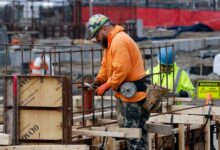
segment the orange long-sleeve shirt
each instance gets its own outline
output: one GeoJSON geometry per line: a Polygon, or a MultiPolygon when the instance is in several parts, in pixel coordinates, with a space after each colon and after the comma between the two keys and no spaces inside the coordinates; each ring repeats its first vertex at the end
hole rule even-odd
{"type": "MultiPolygon", "coordinates": [[[[104,55],[103,55],[101,67],[97,76],[96,79],[104,83],[106,82],[111,85],[111,88],[115,90],[116,89],[124,82],[127,81],[133,81],[138,80],[144,77],[145,76],[145,72],[142,58],[141,53],[136,43],[124,32],[123,31],[123,27],[116,25],[109,35],[108,38],[108,48],[104,50],[104,55]]],[[[141,100],[146,97],[146,92],[137,92],[134,97],[128,99],[123,96],[119,93],[116,93],[116,97],[126,102],[135,102],[141,100]]]]}

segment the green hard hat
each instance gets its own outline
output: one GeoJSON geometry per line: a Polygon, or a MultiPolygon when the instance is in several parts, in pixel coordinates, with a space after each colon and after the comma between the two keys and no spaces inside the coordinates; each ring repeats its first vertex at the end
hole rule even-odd
{"type": "Polygon", "coordinates": [[[93,15],[92,18],[91,16],[88,22],[88,27],[90,38],[92,39],[95,35],[101,28],[105,23],[109,21],[109,18],[104,15],[100,14],[95,14],[97,15],[93,15]]]}

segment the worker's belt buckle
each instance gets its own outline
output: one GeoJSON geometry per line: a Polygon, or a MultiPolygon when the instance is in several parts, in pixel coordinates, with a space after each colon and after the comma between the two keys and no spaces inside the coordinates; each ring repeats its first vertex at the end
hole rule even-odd
{"type": "Polygon", "coordinates": [[[137,88],[134,82],[124,82],[120,87],[120,92],[124,97],[128,98],[132,98],[135,94],[137,92],[137,88]]]}

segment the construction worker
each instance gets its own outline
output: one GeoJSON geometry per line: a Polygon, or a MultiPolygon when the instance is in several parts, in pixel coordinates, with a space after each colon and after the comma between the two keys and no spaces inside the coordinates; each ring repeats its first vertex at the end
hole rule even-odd
{"type": "Polygon", "coordinates": [[[116,92],[115,97],[117,98],[116,102],[117,116],[118,122],[120,127],[127,128],[142,128],[142,137],[139,139],[127,139],[127,149],[135,150],[136,149],[143,150],[147,149],[147,139],[146,120],[148,120],[150,113],[143,108],[143,104],[145,101],[147,95],[145,91],[147,88],[145,82],[145,72],[142,57],[139,49],[137,45],[134,41],[129,35],[125,33],[123,27],[117,25],[113,25],[109,19],[109,18],[101,14],[96,14],[91,17],[88,22],[88,26],[89,34],[91,39],[95,37],[97,42],[102,46],[104,50],[104,54],[102,60],[101,67],[97,75],[95,80],[92,84],[93,89],[97,89],[95,91],[97,95],[103,95],[107,90],[111,89],[116,92]],[[123,93],[122,89],[126,84],[131,85],[128,93],[123,93]],[[133,90],[132,88],[137,89],[137,91],[133,90]]]}
{"type": "Polygon", "coordinates": [[[157,55],[158,63],[158,65],[157,66],[152,69],[154,70],[148,69],[146,72],[146,74],[153,74],[152,79],[154,81],[150,81],[154,84],[160,85],[164,87],[167,87],[174,94],[171,94],[177,97],[189,97],[194,98],[195,93],[195,89],[191,81],[186,72],[178,67],[175,61],[175,55],[176,57],[175,51],[171,48],[173,47],[168,47],[166,48],[161,48],[157,55]]]}
{"type": "MultiPolygon", "coordinates": [[[[49,75],[50,73],[50,58],[46,55],[42,55],[40,56],[35,58],[35,59],[32,63],[31,61],[30,68],[31,75],[49,75]]],[[[53,75],[53,72],[52,73],[53,75]]]]}

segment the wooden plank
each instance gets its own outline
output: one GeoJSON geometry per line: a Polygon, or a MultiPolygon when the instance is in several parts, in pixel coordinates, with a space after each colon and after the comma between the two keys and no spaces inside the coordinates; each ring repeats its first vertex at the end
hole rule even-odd
{"type": "Polygon", "coordinates": [[[147,121],[146,125],[148,133],[152,133],[167,134],[172,134],[173,133],[172,129],[174,128],[170,125],[159,124],[153,123],[148,123],[147,121]]]}
{"type": "Polygon", "coordinates": [[[185,135],[184,131],[185,133],[184,128],[184,124],[179,124],[178,128],[179,132],[178,130],[179,144],[179,150],[185,150],[185,135]]]}
{"type": "MultiPolygon", "coordinates": [[[[147,122],[146,125],[148,132],[149,133],[154,133],[167,134],[171,134],[173,133],[172,128],[173,130],[172,125],[168,125],[156,123],[151,123],[147,122]]],[[[113,131],[118,128],[118,125],[117,120],[109,119],[100,119],[99,122],[99,124],[105,124],[105,127],[97,127],[97,129],[104,131],[107,130],[113,131]]],[[[96,127],[92,127],[92,130],[95,130],[96,128],[96,127]]],[[[136,130],[135,132],[131,132],[131,134],[135,134],[136,130]]]]}
{"type": "Polygon", "coordinates": [[[100,124],[108,124],[106,126],[114,124],[117,124],[118,127],[118,121],[114,119],[101,119],[103,118],[99,119],[96,121],[100,124]]]}
{"type": "MultiPolygon", "coordinates": [[[[177,112],[174,113],[186,114],[199,115],[207,115],[209,110],[209,108],[210,106],[207,106],[195,108],[179,111],[178,111],[175,110],[179,110],[181,109],[195,107],[194,105],[174,105],[172,106],[171,107],[171,111],[175,111],[177,112]]],[[[211,110],[211,114],[215,114],[216,116],[220,116],[220,107],[215,106],[211,106],[211,110]]]]}
{"type": "MultiPolygon", "coordinates": [[[[154,123],[146,122],[146,127],[148,131],[148,133],[152,133],[167,134],[171,134],[173,133],[172,129],[173,129],[172,125],[167,125],[159,123],[154,123]]],[[[100,124],[105,124],[105,127],[101,127],[104,128],[101,130],[105,130],[110,127],[114,129],[114,128],[118,128],[118,125],[117,120],[109,119],[101,119],[97,122],[100,124]]],[[[99,128],[101,128],[100,126],[99,128]]]]}
{"type": "Polygon", "coordinates": [[[188,98],[178,97],[172,98],[174,97],[170,97],[169,99],[168,97],[168,101],[174,102],[172,101],[174,100],[176,102],[191,102],[192,100],[192,98],[188,98]]]}
{"type": "MultiPolygon", "coordinates": [[[[75,116],[73,117],[73,121],[74,123],[83,121],[83,115],[78,115],[80,116],[75,116]]],[[[110,117],[112,112],[114,116],[115,114],[116,116],[116,112],[114,109],[113,112],[109,111],[104,111],[104,117],[110,117]]],[[[89,113],[91,114],[85,114],[84,116],[84,120],[89,120],[93,119],[93,113],[89,113]]],[[[102,112],[95,112],[95,116],[94,117],[95,119],[100,118],[102,118],[102,112]]]]}
{"type": "Polygon", "coordinates": [[[89,131],[89,129],[74,129],[73,127],[73,134],[79,135],[96,136],[102,136],[113,137],[130,138],[140,138],[142,136],[141,129],[139,128],[127,128],[111,127],[91,127],[89,131]]]}
{"type": "Polygon", "coordinates": [[[88,145],[25,145],[25,146],[23,145],[21,146],[8,146],[0,147],[0,150],[88,150],[90,149],[88,145]]]}
{"type": "Polygon", "coordinates": [[[166,99],[168,98],[164,98],[162,102],[162,106],[164,107],[173,105],[175,101],[176,102],[182,102],[187,103],[188,102],[192,102],[192,98],[188,98],[176,97],[169,97],[171,98],[166,99]]]}
{"type": "Polygon", "coordinates": [[[139,128],[127,128],[111,127],[93,127],[89,128],[92,130],[99,131],[114,132],[117,132],[124,133],[124,137],[127,138],[141,138],[142,134],[141,129],[139,128]]]}
{"type": "MultiPolygon", "coordinates": [[[[171,134],[173,133],[172,129],[173,129],[172,125],[167,125],[159,123],[154,123],[146,122],[146,127],[148,131],[148,133],[154,133],[167,134],[171,134]]],[[[100,124],[105,124],[105,127],[99,127],[97,128],[102,128],[103,132],[105,129],[106,131],[108,127],[110,130],[110,126],[112,129],[117,128],[118,128],[118,124],[117,120],[109,119],[101,119],[97,122],[100,124]]]]}
{"type": "Polygon", "coordinates": [[[58,111],[37,110],[36,110],[20,110],[20,139],[36,139],[40,140],[44,139],[57,140],[62,139],[62,126],[61,128],[62,122],[62,112],[58,111]]]}
{"type": "Polygon", "coordinates": [[[0,145],[11,145],[12,143],[12,139],[10,135],[2,133],[0,133],[0,145]]]}
{"type": "MultiPolygon", "coordinates": [[[[158,122],[149,122],[153,120],[149,119],[146,123],[147,129],[148,127],[148,132],[151,133],[157,133],[161,134],[168,135],[175,133],[178,133],[178,130],[172,128],[172,125],[162,124],[164,123],[158,122]]],[[[103,130],[110,126],[117,128],[118,126],[117,120],[109,119],[100,119],[99,122],[99,124],[103,124],[107,123],[106,127],[103,127],[103,130]]],[[[201,125],[203,125],[202,121],[200,123],[193,125],[193,123],[190,127],[190,129],[197,129],[201,127],[201,125]]],[[[170,119],[167,119],[168,120],[164,122],[166,123],[170,123],[170,119]]],[[[199,116],[199,118],[202,117],[203,119],[201,120],[206,120],[204,118],[203,116],[199,116]]],[[[174,115],[178,118],[179,115],[174,115]]],[[[185,116],[184,119],[189,116],[186,116],[184,115],[185,116]]],[[[153,113],[151,114],[155,115],[155,113],[153,113]]],[[[193,117],[191,114],[190,116],[193,117]]],[[[214,122],[213,122],[211,123],[216,123],[214,122]]]]}
{"type": "Polygon", "coordinates": [[[81,130],[80,129],[76,130],[78,129],[73,129],[72,132],[72,136],[79,135],[95,136],[99,136],[112,137],[116,137],[125,138],[125,134],[121,132],[112,132],[98,131],[81,130]]]}
{"type": "MultiPolygon", "coordinates": [[[[102,100],[102,97],[103,97],[103,100],[109,100],[110,102],[111,99],[115,100],[117,99],[113,96],[98,96],[94,96],[94,100],[102,100]]],[[[72,99],[75,101],[81,101],[82,100],[82,96],[80,95],[76,95],[72,96],[72,99]]]]}
{"type": "Polygon", "coordinates": [[[179,114],[164,114],[166,115],[161,115],[150,117],[148,121],[146,122],[164,123],[175,123],[192,124],[200,124],[200,125],[204,123],[204,118],[205,120],[204,116],[191,115],[179,114]]]}

